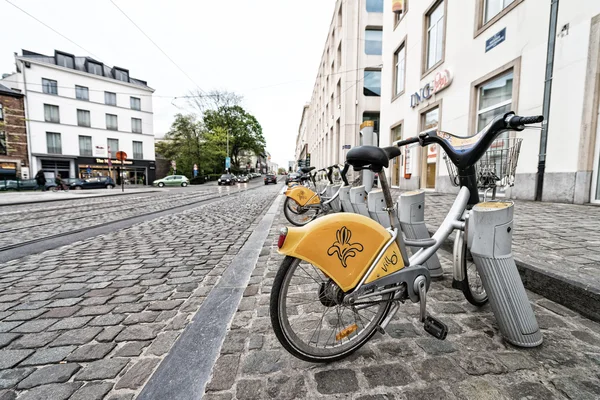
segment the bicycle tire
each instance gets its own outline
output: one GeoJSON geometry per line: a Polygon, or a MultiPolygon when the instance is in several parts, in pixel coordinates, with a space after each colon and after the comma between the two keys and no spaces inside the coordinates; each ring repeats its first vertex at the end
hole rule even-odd
{"type": "Polygon", "coordinates": [[[467,242],[464,237],[464,232],[458,230],[456,239],[455,249],[458,253],[454,261],[459,263],[465,280],[462,282],[461,289],[467,301],[474,306],[480,307],[484,305],[488,302],[489,298],[482,283],[473,260],[470,250],[468,249],[467,242]],[[480,284],[481,289],[478,293],[474,291],[474,286],[479,284],[480,284]],[[470,271],[472,276],[470,280],[469,276],[470,271]]]}
{"type": "MultiPolygon", "coordinates": [[[[282,305],[288,292],[288,288],[292,278],[291,276],[302,261],[296,257],[286,256],[281,264],[274,280],[270,298],[270,312],[272,327],[277,338],[286,351],[302,360],[316,363],[337,361],[349,356],[369,341],[389,312],[391,303],[387,301],[378,305],[378,309],[373,318],[362,331],[344,344],[339,345],[339,351],[336,347],[310,348],[311,337],[308,345],[302,341],[292,328],[286,310],[282,305]]],[[[381,299],[387,300],[391,299],[392,294],[384,294],[381,299]]],[[[321,301],[322,295],[319,291],[316,302],[321,301]]],[[[318,327],[323,323],[325,316],[324,312],[318,327]]],[[[337,318],[341,318],[339,311],[337,318]]],[[[339,326],[335,326],[334,333],[339,326]]],[[[304,323],[299,326],[305,327],[304,323]]],[[[292,295],[297,293],[292,291],[292,295]]],[[[348,337],[353,336],[349,333],[348,337]]]]}
{"type": "Polygon", "coordinates": [[[286,197],[283,207],[284,207],[284,215],[288,221],[292,224],[296,226],[303,226],[314,220],[319,214],[318,210],[304,210],[303,212],[299,213],[295,211],[299,206],[297,202],[293,199],[286,197]],[[307,214],[307,218],[303,220],[296,220],[295,217],[300,216],[307,213],[312,213],[314,214],[307,214]]]}

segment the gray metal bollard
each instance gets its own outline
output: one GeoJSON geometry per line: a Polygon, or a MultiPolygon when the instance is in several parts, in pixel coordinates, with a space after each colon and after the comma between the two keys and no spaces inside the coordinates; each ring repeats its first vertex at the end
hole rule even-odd
{"type": "Polygon", "coordinates": [[[368,205],[368,210],[371,218],[386,228],[389,228],[391,225],[390,221],[389,212],[385,210],[386,206],[383,191],[380,189],[374,189],[369,192],[367,201],[368,205]]]}
{"type": "Polygon", "coordinates": [[[358,186],[350,189],[350,200],[352,204],[355,213],[360,214],[367,217],[370,217],[368,210],[367,201],[367,193],[364,186],[358,186]]]}
{"type": "Polygon", "coordinates": [[[475,205],[470,213],[467,230],[468,245],[484,287],[486,291],[500,330],[505,340],[514,345],[522,347],[534,347],[540,345],[543,340],[541,332],[529,301],[512,255],[511,247],[512,243],[513,217],[514,204],[510,201],[502,202],[488,202],[475,205]]]}
{"type": "MultiPolygon", "coordinates": [[[[339,184],[332,184],[334,185],[329,184],[331,185],[327,185],[326,192],[326,197],[330,199],[331,198],[336,194],[339,189],[341,185],[339,184]]],[[[339,197],[329,203],[331,207],[334,212],[340,212],[342,211],[341,204],[339,197]]]]}
{"type": "Polygon", "coordinates": [[[351,186],[345,186],[341,188],[339,196],[343,212],[348,212],[353,213],[354,211],[352,204],[350,200],[350,192],[351,186]]]}
{"type": "MultiPolygon", "coordinates": [[[[424,218],[425,200],[425,194],[423,190],[406,192],[401,194],[398,201],[398,214],[402,230],[407,239],[416,240],[430,239],[430,235],[427,229],[424,218]]],[[[425,265],[428,269],[432,278],[438,278],[443,276],[443,271],[437,254],[435,254],[426,261],[425,265]]],[[[411,248],[414,254],[420,248],[411,248]]]]}

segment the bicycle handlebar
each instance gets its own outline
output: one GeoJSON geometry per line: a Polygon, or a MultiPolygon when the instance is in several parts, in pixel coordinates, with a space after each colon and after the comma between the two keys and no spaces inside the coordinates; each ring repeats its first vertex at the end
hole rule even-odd
{"type": "Polygon", "coordinates": [[[538,123],[543,122],[544,116],[540,115],[536,116],[522,117],[514,115],[507,118],[506,121],[508,128],[518,129],[526,125],[538,123]]]}
{"type": "Polygon", "coordinates": [[[401,147],[414,143],[419,143],[420,141],[418,137],[412,137],[410,138],[396,142],[397,147],[401,147]]]}
{"type": "Polygon", "coordinates": [[[332,178],[333,170],[334,166],[329,166],[331,167],[327,167],[327,177],[329,181],[330,184],[332,184],[334,183],[332,178]]]}

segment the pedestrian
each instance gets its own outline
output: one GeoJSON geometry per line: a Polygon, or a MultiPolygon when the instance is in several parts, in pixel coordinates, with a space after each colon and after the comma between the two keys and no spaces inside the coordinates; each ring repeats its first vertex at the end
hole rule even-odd
{"type": "Polygon", "coordinates": [[[46,178],[42,169],[40,169],[36,175],[35,178],[37,185],[36,189],[41,188],[42,191],[46,191],[46,178]]]}
{"type": "Polygon", "coordinates": [[[66,186],[63,181],[61,176],[60,173],[56,175],[55,182],[56,186],[61,190],[65,191],[66,190],[66,186]]]}

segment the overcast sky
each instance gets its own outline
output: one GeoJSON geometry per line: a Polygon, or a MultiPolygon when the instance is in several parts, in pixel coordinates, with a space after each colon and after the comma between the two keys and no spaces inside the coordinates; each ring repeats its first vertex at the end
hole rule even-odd
{"type": "MultiPolygon", "coordinates": [[[[203,90],[219,89],[234,91],[244,96],[243,106],[256,117],[262,126],[273,161],[284,167],[294,158],[295,141],[303,105],[309,101],[336,0],[168,0],[114,0],[203,90]]],[[[156,136],[163,136],[168,130],[175,114],[181,110],[172,105],[173,97],[185,95],[195,85],[181,72],[107,0],[88,1],[76,0],[9,0],[97,56],[99,60],[110,66],[116,65],[130,70],[131,77],[143,79],[156,90],[155,95],[168,97],[154,99],[154,128],[156,136]]],[[[0,0],[3,34],[0,43],[0,74],[14,72],[14,53],[24,49],[51,55],[58,49],[80,56],[91,55],[4,1],[0,0]]],[[[180,99],[173,101],[177,106],[186,107],[186,100],[180,99]]]]}

